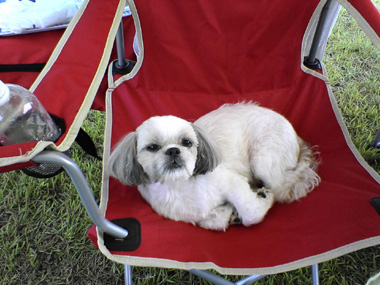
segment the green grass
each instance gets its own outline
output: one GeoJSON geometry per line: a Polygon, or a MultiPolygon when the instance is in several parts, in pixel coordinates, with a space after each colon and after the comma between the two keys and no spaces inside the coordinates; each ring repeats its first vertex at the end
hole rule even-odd
{"type": "MultiPolygon", "coordinates": [[[[0,197],[0,284],[123,284],[122,266],[108,260],[94,248],[86,236],[87,229],[92,225],[68,176],[63,173],[52,179],[40,180],[31,178],[18,171],[9,173],[1,174],[0,197]]],[[[338,22],[329,41],[325,56],[325,62],[337,100],[354,143],[365,158],[379,173],[379,155],[375,151],[366,149],[380,126],[379,116],[380,94],[380,54],[346,13],[342,11],[338,22]]],[[[380,245],[346,255],[320,264],[320,274],[321,284],[364,284],[369,277],[380,271],[380,245]]],[[[138,284],[208,284],[184,271],[153,268],[134,269],[134,282],[138,284]]],[[[84,171],[96,197],[99,198],[101,175],[101,163],[83,153],[78,147],[74,145],[73,158],[84,171]]],[[[311,275],[309,267],[264,278],[259,284],[311,284],[311,275]]],[[[101,150],[104,114],[92,110],[83,126],[95,140],[101,150]]],[[[380,0],[374,1],[380,8],[380,0]]]]}
{"type": "MultiPolygon", "coordinates": [[[[335,96],[340,108],[347,127],[350,132],[353,142],[367,161],[378,170],[378,163],[379,157],[374,150],[367,149],[368,144],[373,140],[377,130],[380,128],[379,112],[380,98],[380,79],[379,75],[380,71],[380,53],[347,13],[343,11],[340,15],[338,24],[329,40],[329,44],[324,57],[325,63],[334,92],[335,96]]],[[[380,1],[375,1],[378,7],[380,7],[380,1]]]]}

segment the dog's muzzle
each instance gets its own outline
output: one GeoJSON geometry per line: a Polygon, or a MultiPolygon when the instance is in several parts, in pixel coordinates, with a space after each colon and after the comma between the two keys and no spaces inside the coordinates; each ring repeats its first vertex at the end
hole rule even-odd
{"type": "Polygon", "coordinates": [[[178,148],[172,147],[174,148],[169,148],[165,153],[168,157],[167,164],[166,162],[167,169],[174,170],[172,169],[177,169],[183,167],[183,162],[180,156],[181,152],[179,148],[178,148]]]}

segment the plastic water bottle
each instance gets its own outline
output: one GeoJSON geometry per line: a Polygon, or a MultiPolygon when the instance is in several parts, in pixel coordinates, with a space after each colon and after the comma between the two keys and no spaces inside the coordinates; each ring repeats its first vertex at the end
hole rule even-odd
{"type": "Polygon", "coordinates": [[[36,97],[28,90],[20,86],[12,84],[5,84],[0,80],[0,145],[6,145],[26,142],[41,141],[56,141],[60,135],[60,131],[50,116],[36,97]]]}

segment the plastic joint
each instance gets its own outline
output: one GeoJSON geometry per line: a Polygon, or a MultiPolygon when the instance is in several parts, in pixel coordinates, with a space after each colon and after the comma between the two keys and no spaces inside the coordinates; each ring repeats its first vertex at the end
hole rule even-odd
{"type": "Polygon", "coordinates": [[[136,63],[135,61],[127,60],[125,60],[125,64],[124,66],[120,66],[118,61],[114,61],[113,63],[112,70],[112,74],[114,75],[118,74],[121,75],[125,75],[131,72],[136,63]]]}

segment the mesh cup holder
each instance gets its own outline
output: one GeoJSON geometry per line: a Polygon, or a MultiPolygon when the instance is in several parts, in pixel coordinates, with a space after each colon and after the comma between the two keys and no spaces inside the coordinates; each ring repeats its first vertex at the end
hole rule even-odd
{"type": "MultiPolygon", "coordinates": [[[[41,164],[36,166],[32,166],[21,169],[26,175],[38,178],[49,178],[57,175],[63,171],[65,169],[61,166],[56,164],[48,163],[43,163],[41,164]]],[[[58,127],[62,135],[66,130],[66,126],[65,123],[63,119],[53,114],[49,113],[51,117],[54,121],[58,127]]],[[[72,153],[71,149],[68,150],[62,153],[64,153],[64,154],[71,158],[72,157],[72,153]]]]}
{"type": "MultiPolygon", "coordinates": [[[[48,163],[42,163],[42,164],[35,166],[31,166],[21,169],[22,172],[29,176],[37,178],[48,178],[53,177],[57,175],[63,171],[65,169],[61,166],[56,164],[48,163]]],[[[71,149],[68,150],[62,153],[64,153],[64,154],[71,158],[72,154],[71,149]]]]}

